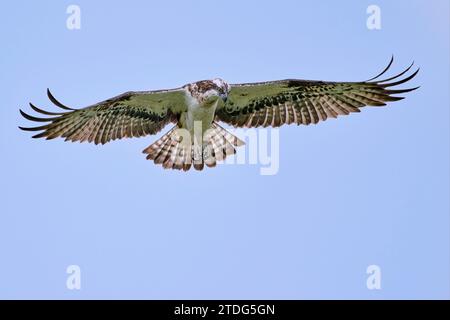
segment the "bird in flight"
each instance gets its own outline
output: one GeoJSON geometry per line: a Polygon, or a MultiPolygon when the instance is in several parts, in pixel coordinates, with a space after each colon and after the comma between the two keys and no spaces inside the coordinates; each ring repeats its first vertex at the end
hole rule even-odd
{"type": "Polygon", "coordinates": [[[34,127],[18,127],[23,130],[39,132],[32,137],[51,139],[61,137],[68,141],[93,142],[100,145],[120,138],[140,137],[157,133],[170,123],[175,124],[167,133],[143,151],[148,159],[169,169],[188,170],[192,167],[200,171],[206,166],[213,167],[227,156],[235,153],[235,147],[243,145],[243,141],[224,129],[218,122],[222,122],[235,127],[278,127],[284,124],[307,125],[355,112],[360,112],[360,108],[367,106],[385,106],[387,102],[404,99],[396,95],[412,91],[418,88],[400,89],[391,88],[409,81],[415,77],[419,69],[406,77],[413,64],[401,73],[387,79],[379,80],[393,64],[393,57],[386,68],[374,78],[360,82],[336,82],[292,79],[254,83],[230,84],[221,79],[197,81],[174,89],[150,91],[131,91],[81,109],[73,109],[61,103],[47,90],[49,100],[63,111],[52,112],[41,109],[30,103],[31,108],[38,113],[48,116],[44,118],[32,116],[20,110],[23,117],[29,120],[46,124],[34,127]]]}

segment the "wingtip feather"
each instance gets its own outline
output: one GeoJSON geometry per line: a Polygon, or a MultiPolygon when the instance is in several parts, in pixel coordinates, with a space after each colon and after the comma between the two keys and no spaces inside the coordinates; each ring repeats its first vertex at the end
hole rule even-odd
{"type": "Polygon", "coordinates": [[[374,77],[365,81],[366,82],[372,81],[378,78],[384,74],[389,70],[392,65],[394,61],[394,55],[392,54],[390,61],[383,71],[374,77]]]}
{"type": "Polygon", "coordinates": [[[47,90],[47,95],[51,102],[62,109],[72,111],[74,111],[77,110],[66,106],[57,100],[52,94],[49,89],[48,87],[47,90]]]}

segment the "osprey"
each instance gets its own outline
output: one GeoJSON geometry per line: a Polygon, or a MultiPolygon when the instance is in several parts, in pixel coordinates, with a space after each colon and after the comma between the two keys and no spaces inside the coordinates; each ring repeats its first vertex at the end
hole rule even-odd
{"type": "Polygon", "coordinates": [[[186,171],[193,167],[198,170],[203,170],[204,166],[213,167],[217,162],[236,152],[234,148],[245,143],[221,127],[218,122],[222,122],[237,127],[278,127],[284,124],[307,125],[355,112],[360,112],[360,108],[367,106],[386,106],[385,102],[400,100],[404,98],[393,95],[409,92],[419,88],[401,89],[390,89],[413,79],[420,69],[405,78],[398,79],[410,70],[413,64],[398,75],[382,80],[378,80],[393,64],[393,57],[386,68],[376,77],[360,82],[330,82],[292,79],[276,81],[238,84],[229,84],[222,79],[204,80],[188,84],[180,88],[165,90],[128,92],[82,109],[69,108],[61,103],[47,90],[50,101],[65,112],[51,112],[43,110],[29,103],[34,111],[51,117],[43,118],[32,116],[20,110],[21,115],[31,121],[48,123],[35,127],[18,127],[26,131],[41,131],[32,137],[50,139],[62,137],[67,141],[85,141],[104,144],[112,140],[156,134],[169,123],[176,124],[167,133],[143,151],[149,159],[166,168],[186,171]]]}

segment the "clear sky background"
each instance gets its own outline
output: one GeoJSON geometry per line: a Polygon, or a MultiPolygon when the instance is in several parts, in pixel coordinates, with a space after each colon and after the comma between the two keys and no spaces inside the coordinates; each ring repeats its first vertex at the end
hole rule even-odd
{"type": "Polygon", "coordinates": [[[400,298],[450,298],[449,261],[449,1],[144,1],[9,1],[2,3],[0,78],[1,95],[0,122],[1,175],[0,188],[0,298],[39,298],[260,299],[359,298],[363,299],[400,298]],[[287,126],[280,129],[280,167],[278,175],[261,177],[259,165],[222,166],[201,172],[171,172],[154,165],[140,152],[157,137],[118,141],[102,146],[30,139],[31,135],[16,128],[28,124],[17,112],[31,101],[38,106],[52,109],[44,91],[48,86],[59,100],[73,107],[83,107],[129,90],[169,88],[205,78],[221,77],[232,83],[292,78],[331,80],[364,80],[380,72],[393,54],[396,58],[392,73],[400,71],[414,59],[422,72],[406,87],[423,86],[387,108],[366,108],[361,113],[311,126],[287,126]],[[81,7],[81,30],[66,29],[66,7],[74,3],[81,7]],[[366,289],[366,267],[377,264],[382,271],[381,290],[366,289]],[[381,7],[382,30],[368,30],[366,8],[373,3],[381,7]],[[81,266],[81,290],[66,289],[66,268],[70,265],[81,266]]]}

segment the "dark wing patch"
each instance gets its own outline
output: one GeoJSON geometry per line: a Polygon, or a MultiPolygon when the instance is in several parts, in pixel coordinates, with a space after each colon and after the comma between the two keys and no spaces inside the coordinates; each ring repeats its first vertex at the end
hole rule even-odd
{"type": "Polygon", "coordinates": [[[129,92],[82,109],[74,109],[66,106],[56,100],[48,89],[47,93],[50,101],[58,107],[64,110],[64,112],[50,112],[39,108],[30,103],[30,107],[36,112],[50,117],[41,118],[30,115],[20,110],[21,115],[28,120],[47,124],[35,127],[18,127],[26,131],[41,131],[32,138],[40,138],[53,139],[61,136],[67,141],[85,141],[104,144],[110,141],[127,137],[139,137],[156,133],[170,122],[176,122],[178,114],[185,110],[184,90],[179,89],[171,90],[140,92],[129,92]]]}
{"type": "Polygon", "coordinates": [[[217,111],[216,120],[223,121],[236,127],[278,127],[284,124],[302,124],[307,125],[342,115],[347,115],[354,112],[360,112],[360,108],[367,106],[385,106],[386,102],[402,100],[404,97],[392,96],[412,91],[418,88],[402,89],[395,90],[390,88],[404,83],[414,78],[419,70],[404,78],[394,82],[390,82],[400,78],[410,70],[413,64],[401,73],[387,79],[374,81],[386,73],[392,65],[392,58],[389,65],[377,76],[369,80],[361,82],[331,82],[300,80],[292,79],[268,82],[231,85],[231,90],[226,105],[217,111]]]}

